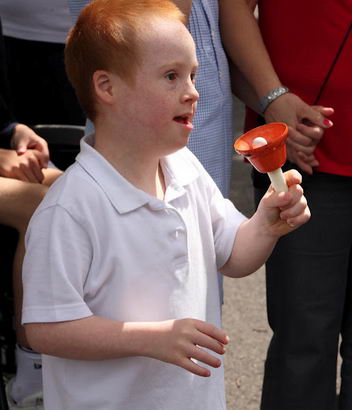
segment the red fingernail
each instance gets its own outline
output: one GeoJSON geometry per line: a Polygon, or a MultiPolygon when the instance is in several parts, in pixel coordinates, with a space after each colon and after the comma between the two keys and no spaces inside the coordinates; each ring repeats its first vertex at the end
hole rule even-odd
{"type": "Polygon", "coordinates": [[[323,122],[324,125],[330,127],[333,125],[333,122],[327,119],[326,118],[323,122]]]}

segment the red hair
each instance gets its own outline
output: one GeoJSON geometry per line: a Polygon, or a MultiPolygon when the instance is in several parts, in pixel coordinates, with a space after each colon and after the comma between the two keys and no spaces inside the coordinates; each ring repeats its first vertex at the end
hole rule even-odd
{"type": "Polygon", "coordinates": [[[133,81],[133,75],[139,60],[138,49],[138,36],[141,24],[149,16],[163,17],[177,20],[184,22],[184,16],[174,3],[168,0],[92,0],[82,11],[75,25],[70,31],[67,39],[65,51],[65,64],[68,77],[75,90],[82,107],[91,121],[96,118],[95,100],[92,81],[93,75],[97,70],[103,70],[114,72],[126,81],[133,81]]]}

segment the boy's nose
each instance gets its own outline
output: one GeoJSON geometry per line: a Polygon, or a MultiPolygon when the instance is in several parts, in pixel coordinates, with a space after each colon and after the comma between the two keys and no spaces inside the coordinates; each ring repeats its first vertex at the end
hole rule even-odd
{"type": "Polygon", "coordinates": [[[195,87],[195,86],[193,82],[190,82],[184,95],[184,99],[185,101],[189,101],[196,102],[199,98],[199,94],[195,87]]]}

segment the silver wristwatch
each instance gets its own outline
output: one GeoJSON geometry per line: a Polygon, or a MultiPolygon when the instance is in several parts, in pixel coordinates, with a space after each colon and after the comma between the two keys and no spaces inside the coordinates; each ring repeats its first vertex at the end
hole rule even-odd
{"type": "Polygon", "coordinates": [[[284,86],[281,86],[271,91],[264,97],[260,100],[259,104],[259,108],[262,115],[263,115],[265,111],[271,102],[272,102],[280,96],[284,94],[289,92],[288,88],[284,86]]]}

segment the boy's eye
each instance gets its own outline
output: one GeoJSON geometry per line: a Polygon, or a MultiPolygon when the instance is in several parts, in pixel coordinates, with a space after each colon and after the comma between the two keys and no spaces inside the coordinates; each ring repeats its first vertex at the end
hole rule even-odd
{"type": "Polygon", "coordinates": [[[190,75],[191,79],[191,80],[194,84],[196,77],[196,73],[191,73],[191,77],[190,75]]]}
{"type": "Polygon", "coordinates": [[[177,73],[171,72],[167,74],[166,73],[166,78],[171,81],[174,81],[176,78],[176,74],[177,73]]]}

